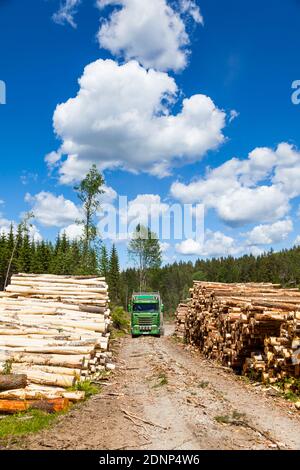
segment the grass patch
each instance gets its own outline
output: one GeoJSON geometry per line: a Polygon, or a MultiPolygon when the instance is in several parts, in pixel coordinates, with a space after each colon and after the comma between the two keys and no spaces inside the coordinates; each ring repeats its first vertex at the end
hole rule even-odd
{"type": "Polygon", "coordinates": [[[81,382],[77,382],[74,387],[69,388],[68,390],[71,391],[81,391],[85,392],[85,399],[86,399],[100,392],[101,392],[101,386],[94,384],[90,381],[83,381],[81,382]]]}
{"type": "Polygon", "coordinates": [[[233,411],[231,415],[224,415],[216,416],[215,419],[218,423],[223,424],[231,424],[235,425],[240,423],[245,420],[245,416],[247,416],[243,413],[240,413],[236,411],[233,411]]]}
{"type": "Polygon", "coordinates": [[[229,424],[230,422],[230,416],[228,415],[218,415],[220,416],[216,416],[215,419],[218,423],[225,424],[229,424]]]}
{"type": "Polygon", "coordinates": [[[248,373],[247,375],[250,382],[261,382],[262,380],[262,373],[258,371],[251,369],[248,373]]]}
{"type": "Polygon", "coordinates": [[[112,339],[116,339],[121,338],[127,335],[127,333],[123,330],[119,330],[115,328],[114,327],[111,331],[111,335],[110,338],[112,339]]]}
{"type": "Polygon", "coordinates": [[[175,343],[180,344],[184,344],[184,338],[183,338],[176,336],[175,332],[171,337],[171,338],[175,343]]]}
{"type": "Polygon", "coordinates": [[[162,372],[158,375],[157,379],[158,379],[157,383],[153,386],[153,388],[157,388],[168,384],[168,380],[167,375],[163,372],[162,372]]]}
{"type": "Polygon", "coordinates": [[[286,378],[276,383],[277,387],[281,390],[284,398],[290,401],[295,402],[296,402],[300,400],[300,379],[292,378],[286,378]]]}
{"type": "Polygon", "coordinates": [[[299,401],[300,397],[300,396],[295,393],[292,391],[287,391],[284,393],[284,397],[285,399],[296,403],[297,402],[299,401]]]}
{"type": "Polygon", "coordinates": [[[208,387],[209,386],[209,382],[207,381],[201,381],[198,385],[198,387],[204,389],[208,387]]]}
{"type": "Polygon", "coordinates": [[[13,415],[5,416],[0,419],[0,439],[2,440],[10,437],[28,435],[26,434],[35,433],[50,426],[57,418],[58,416],[64,413],[59,413],[49,414],[39,410],[31,410],[26,412],[13,415]]]}
{"type": "Polygon", "coordinates": [[[238,376],[239,380],[240,380],[245,383],[248,384],[252,383],[251,382],[250,378],[248,376],[244,375],[240,376],[238,376]]]}

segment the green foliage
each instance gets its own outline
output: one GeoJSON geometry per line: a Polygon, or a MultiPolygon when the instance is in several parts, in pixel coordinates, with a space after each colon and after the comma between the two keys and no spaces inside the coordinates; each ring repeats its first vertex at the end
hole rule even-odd
{"type": "MultiPolygon", "coordinates": [[[[0,234],[0,290],[3,289],[7,272],[9,267],[8,283],[12,274],[21,271],[26,272],[77,275],[87,274],[96,275],[106,273],[112,305],[122,305],[126,310],[133,291],[139,291],[141,284],[143,290],[160,291],[165,308],[165,316],[172,318],[179,302],[187,298],[194,279],[218,282],[268,282],[279,283],[286,287],[295,287],[300,286],[300,247],[296,247],[276,253],[271,251],[258,257],[247,255],[236,259],[232,257],[204,260],[199,258],[195,263],[182,261],[160,267],[159,244],[157,238],[151,241],[155,245],[150,259],[147,254],[142,262],[143,272],[141,276],[140,265],[135,268],[129,268],[120,272],[119,262],[117,250],[114,246],[109,257],[103,245],[99,251],[99,257],[95,243],[89,250],[89,261],[87,266],[85,248],[82,240],[70,241],[65,234],[59,235],[54,243],[46,241],[36,242],[28,239],[28,231],[20,227],[15,233],[12,226],[9,232],[0,234]]],[[[137,249],[136,254],[143,253],[144,240],[134,240],[134,244],[130,243],[132,249],[137,241],[137,249]]]]}
{"type": "Polygon", "coordinates": [[[73,387],[69,390],[76,391],[84,391],[85,393],[85,399],[86,399],[100,392],[101,391],[101,387],[95,385],[89,381],[87,380],[88,381],[77,382],[74,387],[73,387]]]}
{"type": "Polygon", "coordinates": [[[198,385],[198,387],[204,389],[208,387],[209,386],[209,382],[207,381],[201,381],[198,385]]]}
{"type": "Polygon", "coordinates": [[[253,369],[250,369],[248,372],[248,378],[250,382],[260,382],[262,379],[262,373],[261,371],[257,371],[253,369]]]}
{"type": "MultiPolygon", "coordinates": [[[[300,286],[300,246],[278,252],[271,251],[258,257],[252,255],[248,255],[238,258],[229,257],[225,258],[199,259],[194,263],[190,262],[176,262],[172,264],[166,265],[156,270],[149,270],[147,274],[147,288],[156,291],[160,291],[165,307],[165,311],[166,315],[174,315],[178,303],[188,297],[188,291],[191,286],[194,279],[218,282],[268,282],[279,283],[286,287],[295,287],[300,286]]],[[[129,299],[133,291],[139,290],[139,270],[130,268],[121,273],[121,283],[123,287],[123,291],[122,303],[126,308],[126,296],[123,292],[127,293],[129,299]]]]}
{"type": "Polygon", "coordinates": [[[215,419],[218,423],[223,424],[230,424],[234,425],[241,424],[244,422],[246,423],[245,419],[246,415],[244,413],[240,413],[236,411],[233,411],[231,415],[224,415],[216,416],[215,419]]]}
{"type": "Polygon", "coordinates": [[[120,292],[121,288],[120,283],[120,271],[118,255],[115,245],[113,245],[110,256],[109,265],[109,269],[108,273],[107,278],[109,289],[110,298],[111,302],[115,305],[120,302],[120,292]]]}
{"type": "Polygon", "coordinates": [[[92,248],[92,244],[97,240],[97,229],[95,221],[95,216],[100,209],[100,197],[104,192],[102,188],[105,182],[103,177],[97,169],[96,165],[93,165],[83,180],[74,188],[77,193],[78,197],[82,204],[83,218],[76,222],[84,227],[84,234],[82,238],[82,248],[84,255],[81,260],[81,270],[82,274],[93,274],[95,271],[97,263],[97,259],[95,255],[95,252],[92,248]]]}
{"type": "Polygon", "coordinates": [[[123,307],[115,307],[112,312],[112,318],[114,327],[119,330],[128,331],[130,327],[130,318],[128,314],[124,309],[123,307]]]}
{"type": "MultiPolygon", "coordinates": [[[[59,235],[54,244],[46,241],[36,242],[32,240],[28,239],[28,235],[18,231],[14,233],[12,228],[9,233],[0,235],[0,291],[4,288],[5,279],[9,267],[8,283],[12,274],[17,272],[34,273],[43,273],[73,275],[79,275],[83,274],[82,266],[84,263],[85,254],[81,240],[70,241],[65,234],[59,235]]],[[[94,265],[89,274],[98,275],[97,256],[95,249],[91,247],[90,252],[90,258],[94,259],[94,265]]]]}
{"type": "Polygon", "coordinates": [[[206,279],[206,274],[202,271],[197,271],[193,276],[193,280],[198,281],[205,281],[206,279]]]}
{"type": "Polygon", "coordinates": [[[100,254],[100,258],[99,267],[100,275],[105,277],[106,278],[107,278],[109,271],[109,259],[107,249],[105,245],[102,245],[101,247],[100,254]]]}
{"type": "Polygon", "coordinates": [[[37,432],[50,426],[57,418],[58,414],[51,414],[43,412],[39,410],[32,410],[30,411],[1,418],[0,423],[0,439],[2,440],[6,438],[16,437],[25,435],[37,432]]]}
{"type": "Polygon", "coordinates": [[[31,226],[30,222],[34,215],[32,212],[27,212],[19,224],[17,230],[17,234],[15,238],[13,231],[13,227],[11,224],[10,232],[8,240],[8,257],[4,281],[4,287],[8,286],[8,281],[14,269],[23,270],[29,269],[30,261],[28,245],[29,245],[29,230],[31,226]],[[15,257],[16,253],[18,256],[18,261],[17,266],[15,262],[15,257]]]}
{"type": "Polygon", "coordinates": [[[286,378],[281,381],[277,382],[276,385],[282,390],[284,398],[291,401],[295,402],[299,401],[300,397],[300,379],[299,379],[291,377],[290,378],[286,378]]]}
{"type": "Polygon", "coordinates": [[[162,371],[163,372],[160,372],[157,378],[158,379],[157,383],[152,387],[154,388],[158,388],[160,387],[168,384],[168,379],[166,373],[162,371]]]}
{"type": "Polygon", "coordinates": [[[161,265],[161,248],[156,234],[152,232],[148,227],[138,224],[128,247],[128,254],[138,267],[139,273],[139,290],[143,291],[147,289],[147,275],[149,270],[153,270],[156,274],[161,265]]]}
{"type": "Polygon", "coordinates": [[[287,400],[294,402],[298,402],[300,397],[299,394],[297,394],[294,392],[290,390],[289,390],[284,393],[284,398],[287,400]]]}

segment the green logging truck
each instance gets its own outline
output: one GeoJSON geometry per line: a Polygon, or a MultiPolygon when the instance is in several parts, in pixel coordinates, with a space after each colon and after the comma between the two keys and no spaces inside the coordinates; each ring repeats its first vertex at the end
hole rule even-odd
{"type": "Polygon", "coordinates": [[[131,331],[132,337],[136,337],[142,335],[162,336],[164,332],[163,323],[163,312],[164,308],[161,299],[160,295],[157,291],[156,293],[133,293],[131,301],[128,307],[128,310],[131,315],[131,331]]]}

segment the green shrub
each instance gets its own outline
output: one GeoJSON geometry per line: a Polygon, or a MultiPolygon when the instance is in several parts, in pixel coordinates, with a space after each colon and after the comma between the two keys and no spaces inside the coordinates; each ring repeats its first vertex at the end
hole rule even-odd
{"type": "Polygon", "coordinates": [[[123,307],[115,307],[112,312],[112,316],[113,324],[114,327],[119,330],[128,331],[130,327],[130,319],[129,314],[125,311],[123,307]]]}
{"type": "Polygon", "coordinates": [[[288,400],[295,401],[293,402],[299,401],[300,393],[300,379],[289,377],[277,382],[277,386],[282,390],[284,397],[288,400]]]}
{"type": "Polygon", "coordinates": [[[85,392],[85,397],[86,399],[100,392],[101,391],[101,387],[95,385],[90,382],[91,381],[85,380],[87,381],[77,382],[75,386],[70,389],[70,390],[81,391],[85,392]]]}

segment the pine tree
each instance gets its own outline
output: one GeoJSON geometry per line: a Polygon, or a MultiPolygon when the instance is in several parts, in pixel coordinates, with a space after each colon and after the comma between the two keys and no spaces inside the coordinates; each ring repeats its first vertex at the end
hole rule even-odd
{"type": "Polygon", "coordinates": [[[70,250],[71,258],[71,263],[70,270],[74,275],[79,274],[80,274],[81,258],[80,242],[77,240],[73,240],[70,250]]]}
{"type": "Polygon", "coordinates": [[[28,231],[25,231],[22,238],[21,246],[19,247],[18,256],[17,266],[19,272],[30,273],[31,261],[34,255],[35,248],[34,243],[31,245],[28,231]]]}
{"type": "Polygon", "coordinates": [[[41,254],[40,243],[35,244],[34,240],[33,242],[32,240],[31,247],[31,251],[30,268],[30,272],[33,273],[41,274],[44,272],[43,265],[43,260],[41,256],[41,254]]]}
{"type": "Polygon", "coordinates": [[[115,245],[113,245],[110,256],[109,264],[108,281],[109,290],[111,302],[115,305],[119,303],[121,298],[120,279],[120,271],[118,254],[115,245]]]}
{"type": "Polygon", "coordinates": [[[107,249],[105,245],[103,245],[101,246],[100,255],[100,260],[99,265],[100,275],[105,277],[106,278],[107,278],[109,270],[109,259],[107,249]]]}

